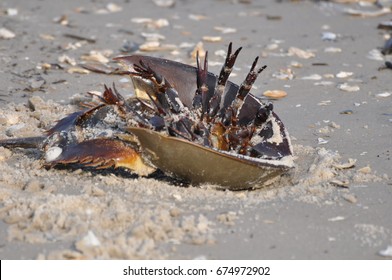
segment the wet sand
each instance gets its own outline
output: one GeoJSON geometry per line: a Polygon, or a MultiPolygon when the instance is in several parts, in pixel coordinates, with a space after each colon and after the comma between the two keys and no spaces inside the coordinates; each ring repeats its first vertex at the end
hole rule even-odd
{"type": "Polygon", "coordinates": [[[259,55],[263,64],[269,65],[256,82],[252,92],[260,96],[266,90],[284,90],[289,94],[281,99],[271,101],[290,134],[294,147],[297,167],[269,188],[237,192],[217,190],[213,185],[181,186],[154,179],[124,177],[114,174],[98,174],[90,171],[41,169],[40,152],[34,149],[22,150],[0,149],[0,259],[7,259],[135,259],[380,259],[392,256],[384,251],[392,244],[392,183],[391,179],[392,115],[390,80],[391,69],[379,70],[385,61],[368,58],[370,52],[378,54],[389,31],[377,29],[379,23],[390,19],[391,14],[375,17],[356,17],[345,14],[344,9],[378,10],[374,7],[362,7],[355,4],[345,5],[328,2],[250,1],[175,1],[175,7],[160,7],[152,1],[118,1],[111,5],[104,1],[12,1],[0,2],[0,27],[12,32],[14,37],[0,39],[1,81],[0,96],[0,138],[31,136],[39,135],[58,119],[76,110],[76,100],[92,90],[102,91],[103,85],[115,82],[121,93],[126,95],[132,92],[131,83],[122,76],[93,73],[82,74],[79,65],[93,49],[110,58],[123,54],[131,47],[139,48],[146,42],[143,33],[161,34],[160,50],[141,53],[195,64],[191,54],[196,43],[201,42],[210,55],[210,71],[218,73],[224,58],[221,54],[232,41],[235,47],[244,46],[230,80],[240,84],[255,56],[259,55]],[[221,37],[219,42],[202,41],[204,36],[221,37]]]}

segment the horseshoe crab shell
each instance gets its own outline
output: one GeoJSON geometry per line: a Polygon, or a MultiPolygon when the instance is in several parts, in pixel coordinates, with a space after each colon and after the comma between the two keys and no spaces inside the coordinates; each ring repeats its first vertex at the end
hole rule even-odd
{"type": "Polygon", "coordinates": [[[152,163],[163,171],[175,177],[184,179],[195,184],[199,184],[207,182],[218,185],[223,189],[239,190],[256,188],[267,185],[277,177],[293,167],[293,161],[287,158],[284,160],[271,160],[255,159],[249,157],[220,152],[179,138],[162,135],[162,134],[151,130],[140,128],[129,128],[130,131],[138,137],[144,153],[152,163]]]}
{"type": "MultiPolygon", "coordinates": [[[[149,129],[137,127],[129,127],[128,131],[136,135],[140,142],[144,156],[148,158],[151,163],[168,174],[197,184],[207,182],[219,185],[226,189],[237,190],[261,187],[267,185],[280,175],[286,172],[294,166],[291,143],[287,131],[277,115],[272,111],[270,120],[271,126],[269,138],[258,145],[261,153],[270,154],[270,157],[253,157],[228,151],[224,151],[179,138],[168,135],[149,129]]],[[[126,65],[131,73],[135,71],[135,65],[142,63],[161,75],[176,91],[181,102],[188,108],[193,108],[194,96],[198,89],[198,68],[170,60],[146,56],[134,55],[125,57],[117,57],[116,60],[126,65]]],[[[252,120],[262,102],[256,97],[249,93],[246,97],[238,114],[239,124],[245,125],[252,120]]],[[[154,83],[149,79],[131,74],[137,98],[149,100],[156,90],[154,83]]],[[[228,81],[225,85],[222,97],[223,108],[229,107],[237,98],[240,86],[228,81]]],[[[219,77],[207,71],[206,82],[209,98],[213,96],[219,77]]]]}

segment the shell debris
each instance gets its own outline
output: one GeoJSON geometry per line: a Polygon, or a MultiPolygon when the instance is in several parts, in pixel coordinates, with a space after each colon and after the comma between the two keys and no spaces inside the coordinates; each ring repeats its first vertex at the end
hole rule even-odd
{"type": "Polygon", "coordinates": [[[63,151],[62,148],[55,146],[48,149],[45,154],[45,161],[49,163],[55,160],[61,155],[63,151]]]}
{"type": "Polygon", "coordinates": [[[357,85],[350,85],[347,83],[342,83],[337,86],[341,91],[350,92],[356,92],[360,90],[360,87],[357,85]]]}
{"type": "Polygon", "coordinates": [[[315,53],[312,52],[307,50],[303,50],[299,48],[295,47],[290,47],[288,51],[288,55],[300,57],[299,58],[307,59],[312,58],[316,56],[315,53]]]}
{"type": "Polygon", "coordinates": [[[208,42],[220,42],[222,41],[222,37],[218,36],[203,36],[202,39],[203,41],[208,42]]]}
{"type": "Polygon", "coordinates": [[[16,36],[15,33],[5,28],[0,28],[0,39],[11,39],[15,37],[16,36]]]}
{"type": "Polygon", "coordinates": [[[282,90],[268,90],[264,92],[263,95],[269,98],[274,99],[279,99],[287,96],[287,92],[286,92],[282,90]]]}

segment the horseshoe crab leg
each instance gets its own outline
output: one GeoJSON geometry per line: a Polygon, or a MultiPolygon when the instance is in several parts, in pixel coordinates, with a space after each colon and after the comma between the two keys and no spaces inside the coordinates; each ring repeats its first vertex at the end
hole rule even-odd
{"type": "Polygon", "coordinates": [[[206,52],[204,62],[204,66],[202,69],[200,65],[199,53],[197,52],[196,58],[197,64],[197,88],[193,101],[193,106],[196,110],[197,109],[201,107],[201,119],[203,119],[204,115],[208,110],[209,102],[208,94],[209,90],[207,85],[208,65],[208,52],[206,52]]]}
{"type": "Polygon", "coordinates": [[[255,68],[257,64],[259,57],[256,57],[249,72],[246,77],[244,81],[241,85],[238,91],[237,96],[240,100],[243,100],[249,92],[258,76],[267,66],[265,65],[256,71],[254,71],[255,68]]]}
{"type": "Polygon", "coordinates": [[[209,115],[212,117],[216,115],[219,109],[223,107],[223,103],[222,96],[228,79],[231,73],[236,60],[238,55],[242,49],[242,47],[238,48],[232,55],[232,43],[230,43],[228,49],[226,58],[220,72],[213,96],[209,102],[209,115]]]}
{"type": "Polygon", "coordinates": [[[17,138],[11,139],[1,139],[0,142],[0,147],[13,148],[40,148],[46,138],[46,136],[40,136],[36,137],[17,138]]]}
{"type": "MultiPolygon", "coordinates": [[[[135,65],[135,72],[130,73],[135,76],[139,76],[142,78],[147,79],[153,82],[156,88],[155,95],[156,99],[167,114],[168,114],[172,111],[177,114],[184,110],[184,106],[179,97],[177,92],[165,78],[164,76],[159,74],[155,71],[149,66],[144,64],[145,63],[140,59],[140,65],[135,65]]],[[[158,104],[155,105],[158,106],[158,104]]]]}

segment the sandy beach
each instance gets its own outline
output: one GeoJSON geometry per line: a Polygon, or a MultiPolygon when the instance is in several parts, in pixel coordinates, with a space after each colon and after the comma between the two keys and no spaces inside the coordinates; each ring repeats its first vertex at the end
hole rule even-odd
{"type": "Polygon", "coordinates": [[[83,65],[98,61],[112,69],[118,66],[111,58],[136,53],[170,59],[195,66],[194,50],[197,46],[209,52],[209,71],[219,74],[229,42],[236,48],[243,47],[229,80],[240,85],[256,55],[267,66],[254,85],[252,93],[260,98],[266,90],[284,90],[288,96],[270,101],[289,132],[294,150],[296,167],[270,186],[256,190],[238,191],[222,190],[213,185],[180,185],[171,181],[81,170],[49,169],[42,168],[41,151],[34,149],[9,149],[0,147],[0,259],[392,259],[392,107],[391,70],[384,65],[392,56],[380,52],[392,31],[386,26],[380,29],[378,24],[392,20],[391,1],[380,1],[387,8],[382,9],[369,2],[344,4],[337,1],[282,1],[200,0],[145,1],[131,0],[95,1],[5,0],[0,2],[0,138],[39,136],[61,118],[76,111],[81,100],[88,100],[88,91],[102,91],[104,85],[115,83],[122,95],[129,96],[134,92],[129,77],[87,70],[83,65]]]}

